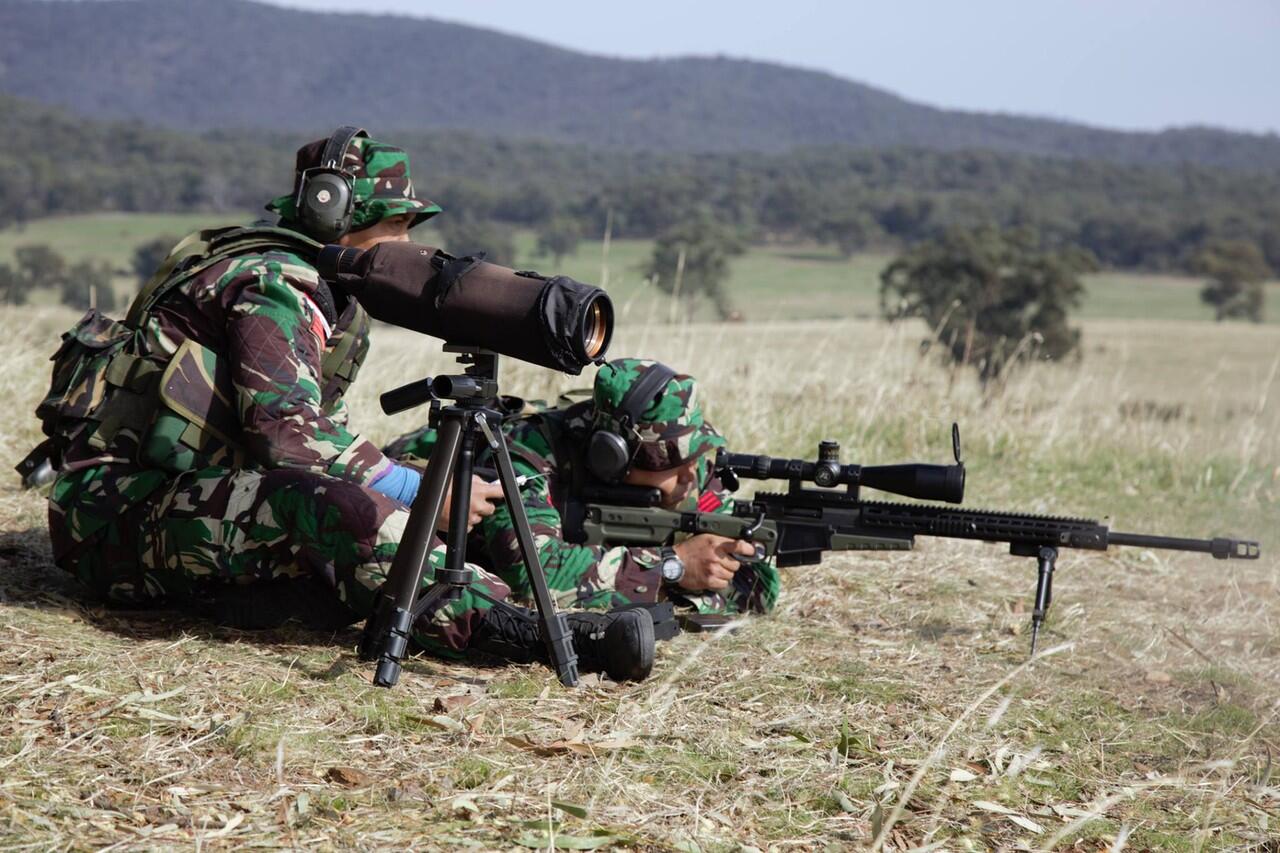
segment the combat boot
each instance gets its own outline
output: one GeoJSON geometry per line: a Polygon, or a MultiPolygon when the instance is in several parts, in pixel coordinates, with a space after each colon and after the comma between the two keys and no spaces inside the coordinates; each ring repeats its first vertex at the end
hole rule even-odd
{"type": "MultiPolygon", "coordinates": [[[[643,608],[605,613],[574,612],[565,614],[580,672],[604,672],[614,681],[641,681],[649,675],[653,667],[655,642],[653,620],[643,608]]],[[[471,647],[519,662],[535,661],[550,664],[539,620],[532,612],[508,607],[495,607],[486,612],[472,639],[471,647]]]]}

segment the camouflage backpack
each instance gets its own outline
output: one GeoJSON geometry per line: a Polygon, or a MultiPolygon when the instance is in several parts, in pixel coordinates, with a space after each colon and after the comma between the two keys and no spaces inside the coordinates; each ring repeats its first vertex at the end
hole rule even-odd
{"type": "MultiPolygon", "coordinates": [[[[137,459],[127,460],[177,473],[203,464],[202,453],[215,443],[238,453],[238,419],[233,403],[215,389],[229,387],[218,354],[188,338],[170,359],[151,357],[141,354],[142,329],[149,311],[165,295],[226,258],[249,252],[282,249],[313,258],[321,245],[296,232],[281,228],[237,226],[196,232],[180,241],[134,300],[123,323],[91,309],[65,334],[54,356],[50,389],[35,411],[48,438],[17,466],[25,478],[47,458],[55,469],[61,466],[61,452],[74,440],[84,437],[90,446],[102,450],[137,446],[137,459]]],[[[364,337],[368,317],[360,311],[350,330],[325,357],[325,379],[344,388],[355,375],[349,362],[359,361],[353,345],[364,337]]]]}

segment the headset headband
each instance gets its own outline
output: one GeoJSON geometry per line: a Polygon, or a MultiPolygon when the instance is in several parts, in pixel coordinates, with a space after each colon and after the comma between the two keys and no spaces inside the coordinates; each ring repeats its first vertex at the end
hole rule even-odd
{"type": "Polygon", "coordinates": [[[634,428],[645,411],[671,379],[675,378],[676,372],[664,364],[654,363],[639,381],[629,389],[619,404],[619,422],[627,429],[634,428]]]}
{"type": "Polygon", "coordinates": [[[343,166],[346,150],[354,139],[358,137],[368,138],[367,132],[362,128],[354,126],[342,126],[337,129],[329,139],[322,154],[320,164],[321,168],[327,168],[343,170],[343,166]]]}

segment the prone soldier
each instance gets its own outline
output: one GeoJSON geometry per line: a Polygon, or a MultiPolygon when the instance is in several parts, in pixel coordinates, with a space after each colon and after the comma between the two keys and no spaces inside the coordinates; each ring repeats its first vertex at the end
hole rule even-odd
{"type": "MultiPolygon", "coordinates": [[[[590,399],[513,418],[504,424],[517,472],[525,477],[522,496],[548,583],[562,605],[602,609],[668,601],[682,610],[708,616],[767,612],[775,603],[780,585],[777,569],[764,560],[753,560],[753,545],[713,534],[698,534],[666,547],[593,547],[570,542],[576,514],[590,490],[619,485],[658,490],[662,508],[716,512],[729,512],[729,495],[712,468],[716,450],[726,442],[704,418],[694,378],[654,361],[627,358],[612,361],[599,368],[590,399]]],[[[508,509],[500,504],[482,516],[468,554],[489,567],[520,598],[528,598],[531,590],[508,509]]],[[[403,435],[384,448],[389,457],[410,462],[428,458],[436,441],[435,431],[425,427],[403,435]]]]}

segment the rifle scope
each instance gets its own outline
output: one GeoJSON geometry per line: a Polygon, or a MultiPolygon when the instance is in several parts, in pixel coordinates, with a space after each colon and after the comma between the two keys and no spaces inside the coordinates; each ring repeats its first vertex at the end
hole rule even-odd
{"type": "Polygon", "coordinates": [[[717,452],[716,467],[719,472],[754,479],[786,479],[794,483],[811,482],[820,487],[829,488],[845,485],[854,493],[863,486],[912,498],[959,503],[963,500],[965,473],[964,464],[946,465],[919,463],[873,466],[864,466],[839,463],[839,443],[830,440],[820,442],[817,461],[794,459],[777,459],[764,455],[738,454],[721,450],[717,452]]]}
{"type": "Polygon", "coordinates": [[[482,256],[455,258],[435,248],[407,242],[387,242],[366,250],[330,244],[321,251],[316,266],[321,276],[351,294],[375,319],[465,346],[474,346],[575,375],[587,364],[602,361],[611,339],[614,315],[611,302],[604,290],[561,276],[547,278],[532,272],[520,272],[482,261],[482,256]]]}

